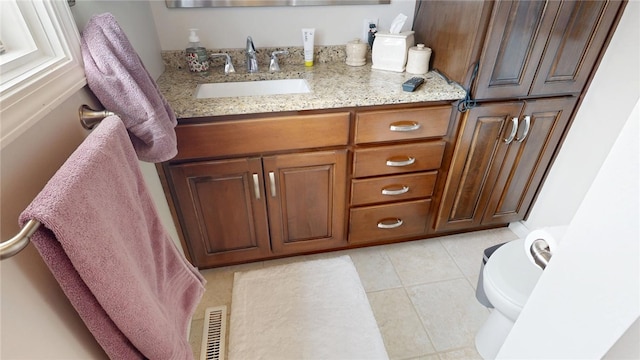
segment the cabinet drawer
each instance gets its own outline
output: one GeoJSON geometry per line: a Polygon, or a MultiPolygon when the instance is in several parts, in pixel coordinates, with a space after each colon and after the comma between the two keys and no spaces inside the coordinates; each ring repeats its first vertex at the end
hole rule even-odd
{"type": "Polygon", "coordinates": [[[363,177],[379,175],[395,174],[439,169],[445,148],[445,141],[424,142],[425,143],[385,146],[356,150],[354,156],[354,177],[363,177]]]}
{"type": "Polygon", "coordinates": [[[431,200],[422,200],[385,205],[381,205],[351,209],[350,216],[350,225],[349,242],[353,244],[372,242],[403,237],[416,236],[424,234],[427,230],[427,226],[428,214],[431,200]]]}
{"type": "Polygon", "coordinates": [[[355,143],[367,143],[391,141],[422,138],[441,137],[447,134],[451,112],[451,106],[442,106],[425,108],[398,110],[389,110],[365,112],[356,113],[355,130],[355,143]]]}
{"type": "Polygon", "coordinates": [[[437,171],[432,171],[423,173],[382,177],[381,178],[357,179],[352,181],[352,190],[351,205],[355,206],[376,203],[398,201],[402,201],[427,197],[432,195],[437,175],[437,171]]]}
{"type": "Polygon", "coordinates": [[[349,138],[349,122],[350,114],[346,112],[297,116],[286,116],[269,118],[216,122],[200,124],[184,124],[176,127],[178,153],[174,160],[208,157],[227,156],[243,154],[252,154],[284,150],[307,149],[312,148],[347,145],[349,138]]]}

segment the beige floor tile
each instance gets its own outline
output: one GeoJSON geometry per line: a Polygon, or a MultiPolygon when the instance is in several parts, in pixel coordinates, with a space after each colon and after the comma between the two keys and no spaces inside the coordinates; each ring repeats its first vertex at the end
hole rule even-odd
{"type": "Polygon", "coordinates": [[[435,354],[421,355],[423,356],[413,357],[406,360],[440,360],[440,358],[437,353],[433,353],[435,354]]]}
{"type": "Polygon", "coordinates": [[[204,319],[200,319],[198,320],[192,320],[189,341],[194,354],[194,359],[200,359],[200,352],[202,344],[202,339],[204,319]]]}
{"type": "Polygon", "coordinates": [[[205,288],[205,292],[195,311],[193,318],[195,320],[199,320],[204,318],[206,308],[215,306],[226,305],[230,310],[234,273],[237,271],[245,271],[262,267],[262,262],[246,264],[225,267],[200,270],[201,273],[207,281],[205,288]]]}
{"type": "Polygon", "coordinates": [[[381,247],[373,247],[369,248],[365,248],[354,251],[349,254],[357,270],[364,288],[368,292],[402,287],[402,284],[387,254],[383,251],[381,247]]]}
{"type": "Polygon", "coordinates": [[[482,360],[482,357],[478,353],[475,347],[467,347],[465,348],[459,349],[451,351],[439,353],[440,360],[482,360]]]}
{"type": "Polygon", "coordinates": [[[332,258],[341,256],[348,255],[351,250],[342,250],[338,251],[335,251],[313,254],[284,257],[270,260],[265,260],[263,263],[263,267],[268,267],[273,266],[284,265],[298,262],[315,260],[332,258]]]}
{"type": "Polygon", "coordinates": [[[286,257],[269,260],[264,261],[264,267],[269,267],[289,264],[308,260],[310,259],[305,255],[299,255],[301,256],[296,256],[286,257]]]}
{"type": "Polygon", "coordinates": [[[411,302],[403,288],[399,288],[368,293],[367,295],[384,341],[390,359],[404,359],[436,352],[434,348],[411,302]]]}
{"type": "Polygon", "coordinates": [[[489,247],[498,244],[517,239],[517,235],[506,227],[504,228],[494,229],[463,234],[447,236],[440,238],[440,241],[462,271],[474,286],[476,285],[482,261],[484,250],[489,247]]]}
{"type": "Polygon", "coordinates": [[[488,311],[477,302],[473,288],[476,281],[484,249],[494,244],[513,240],[518,237],[507,228],[503,228],[426,240],[311,255],[293,257],[200,271],[208,281],[205,294],[193,317],[190,341],[197,359],[200,351],[204,311],[209,306],[227,305],[230,314],[234,271],[242,271],[294,262],[346,255],[351,257],[357,269],[377,320],[391,359],[414,360],[434,360],[479,359],[473,341],[476,332],[488,315],[488,311]]]}
{"type": "Polygon", "coordinates": [[[458,278],[462,278],[463,275],[453,260],[438,240],[426,240],[402,243],[390,245],[383,250],[386,252],[395,268],[398,275],[404,286],[408,286],[458,278]]]}
{"type": "Polygon", "coordinates": [[[205,309],[209,307],[224,305],[230,306],[231,302],[231,298],[233,281],[233,271],[225,269],[211,269],[200,271],[207,281],[205,286],[206,290],[202,298],[195,311],[193,318],[195,320],[203,320],[205,313],[205,309]]]}
{"type": "Polygon", "coordinates": [[[415,286],[407,288],[407,292],[417,311],[431,339],[434,346],[438,352],[465,347],[473,347],[476,333],[489,315],[488,310],[476,301],[475,292],[466,279],[452,280],[415,286]]]}

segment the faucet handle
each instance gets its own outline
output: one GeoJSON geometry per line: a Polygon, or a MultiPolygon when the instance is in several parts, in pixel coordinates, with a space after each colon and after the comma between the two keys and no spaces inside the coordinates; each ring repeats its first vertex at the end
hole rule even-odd
{"type": "Polygon", "coordinates": [[[225,74],[234,73],[235,73],[235,69],[231,60],[231,59],[230,55],[226,54],[225,67],[225,74]]]}
{"type": "Polygon", "coordinates": [[[232,63],[230,55],[226,53],[214,53],[209,56],[211,57],[220,56],[224,56],[226,57],[224,70],[225,74],[226,75],[230,73],[235,73],[235,69],[232,63]]]}
{"type": "Polygon", "coordinates": [[[275,51],[271,53],[270,65],[269,66],[269,71],[275,72],[280,71],[280,67],[278,61],[277,55],[282,54],[286,54],[290,53],[286,50],[282,50],[280,51],[275,51]]]}

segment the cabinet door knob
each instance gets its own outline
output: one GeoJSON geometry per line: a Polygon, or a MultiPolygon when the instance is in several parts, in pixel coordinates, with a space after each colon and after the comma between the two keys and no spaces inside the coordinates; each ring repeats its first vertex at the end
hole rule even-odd
{"type": "Polygon", "coordinates": [[[386,219],[382,220],[377,223],[377,227],[380,229],[392,229],[400,227],[403,223],[404,222],[400,219],[396,218],[392,219],[386,219]],[[392,222],[394,223],[389,223],[390,220],[394,221],[392,222]]]}
{"type": "Polygon", "coordinates": [[[409,191],[409,187],[404,185],[402,185],[402,187],[398,189],[383,188],[381,191],[382,195],[399,195],[407,193],[409,191]]]}
{"type": "Polygon", "coordinates": [[[399,160],[389,159],[385,162],[387,166],[396,167],[408,166],[414,164],[416,160],[414,157],[408,156],[407,155],[406,160],[399,160]]]}
{"type": "Polygon", "coordinates": [[[260,193],[259,178],[257,173],[255,173],[251,176],[253,177],[253,182],[255,198],[258,200],[260,199],[260,193]]]}
{"type": "Polygon", "coordinates": [[[516,135],[518,127],[518,118],[516,117],[514,117],[511,119],[512,123],[512,127],[511,131],[509,135],[504,141],[506,144],[510,144],[514,139],[516,135]]]}
{"type": "Polygon", "coordinates": [[[270,171],[269,174],[270,187],[271,195],[272,197],[276,197],[276,190],[275,175],[273,171],[270,171]]]}
{"type": "Polygon", "coordinates": [[[530,129],[530,121],[531,117],[529,116],[525,116],[524,121],[524,129],[523,134],[521,138],[518,138],[514,139],[518,142],[521,142],[525,140],[528,135],[528,133],[530,129]]]}
{"type": "Polygon", "coordinates": [[[418,123],[414,121],[399,121],[390,124],[389,129],[390,131],[399,132],[405,132],[414,131],[420,129],[421,125],[418,123]]]}

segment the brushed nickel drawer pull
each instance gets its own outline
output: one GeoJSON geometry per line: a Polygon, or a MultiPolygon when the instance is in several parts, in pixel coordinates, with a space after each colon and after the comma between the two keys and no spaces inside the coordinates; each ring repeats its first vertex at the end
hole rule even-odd
{"type": "Polygon", "coordinates": [[[390,124],[389,129],[390,131],[399,132],[405,132],[414,131],[420,129],[421,125],[418,123],[414,121],[399,121],[390,124]]]}
{"type": "Polygon", "coordinates": [[[403,225],[403,221],[401,219],[395,218],[393,219],[386,219],[382,220],[377,223],[377,227],[380,229],[392,229],[397,228],[403,225]],[[391,223],[387,223],[384,221],[390,221],[388,220],[392,220],[395,222],[391,223]]]}
{"type": "Polygon", "coordinates": [[[397,160],[389,159],[385,162],[387,166],[395,167],[399,167],[408,166],[414,164],[416,160],[414,157],[408,156],[407,155],[406,160],[397,160]]]}
{"type": "Polygon", "coordinates": [[[518,127],[518,117],[511,118],[512,124],[511,132],[508,137],[509,138],[503,139],[506,144],[510,144],[514,139],[517,133],[518,127]]]}
{"type": "Polygon", "coordinates": [[[514,139],[518,142],[523,142],[526,138],[528,135],[530,128],[530,123],[531,117],[527,115],[524,119],[524,125],[523,136],[520,138],[518,138],[514,139]]]}
{"type": "Polygon", "coordinates": [[[383,188],[381,191],[382,195],[399,195],[407,193],[409,191],[409,187],[405,185],[401,185],[403,186],[399,189],[395,189],[383,188]]]}
{"type": "Polygon", "coordinates": [[[269,174],[270,185],[271,195],[272,197],[276,197],[276,188],[275,179],[275,175],[273,171],[272,170],[269,174]]]}
{"type": "Polygon", "coordinates": [[[258,200],[260,199],[260,194],[259,179],[258,174],[254,173],[252,176],[253,178],[253,182],[255,198],[258,200]]]}

